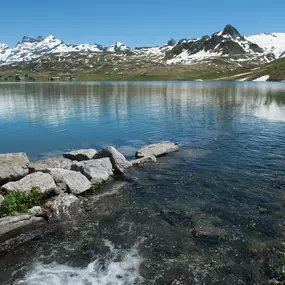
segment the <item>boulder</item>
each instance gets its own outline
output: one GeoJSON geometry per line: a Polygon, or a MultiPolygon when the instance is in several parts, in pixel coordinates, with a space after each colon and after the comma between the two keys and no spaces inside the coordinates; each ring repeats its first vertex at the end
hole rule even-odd
{"type": "Polygon", "coordinates": [[[147,146],[144,147],[140,149],[136,152],[136,157],[139,158],[152,156],[152,155],[156,157],[163,155],[167,153],[173,152],[178,150],[179,148],[178,144],[173,142],[165,141],[166,142],[161,142],[147,146]]]}
{"type": "Polygon", "coordinates": [[[63,157],[68,159],[73,160],[81,161],[88,160],[92,159],[97,152],[95,149],[79,149],[81,150],[76,150],[69,152],[64,153],[63,156],[63,157]]]}
{"type": "Polygon", "coordinates": [[[82,174],[79,172],[58,168],[49,168],[48,171],[55,181],[58,187],[58,188],[64,192],[69,192],[76,195],[84,192],[90,189],[91,188],[91,184],[89,180],[82,174]]]}
{"type": "Polygon", "coordinates": [[[80,172],[90,180],[92,184],[96,184],[101,183],[108,180],[113,173],[112,169],[112,165],[110,159],[108,157],[100,159],[78,162],[72,165],[71,169],[80,172]]]}
{"type": "Polygon", "coordinates": [[[155,163],[157,161],[156,157],[152,155],[153,156],[149,156],[145,157],[130,161],[130,163],[134,166],[140,166],[151,163],[155,163]]]}
{"type": "Polygon", "coordinates": [[[51,199],[44,205],[48,219],[51,220],[56,220],[70,218],[73,216],[79,216],[77,215],[83,212],[81,200],[75,196],[71,194],[64,193],[51,199]]]}
{"type": "Polygon", "coordinates": [[[20,216],[11,216],[5,217],[0,219],[0,240],[7,239],[17,236],[31,228],[37,226],[39,226],[45,223],[44,219],[40,217],[36,217],[29,215],[22,215],[20,216]]]}
{"type": "Polygon", "coordinates": [[[0,184],[2,184],[6,182],[15,180],[20,179],[29,173],[28,167],[29,161],[25,153],[10,153],[8,154],[0,154],[0,184]]]}
{"type": "Polygon", "coordinates": [[[95,154],[94,159],[98,159],[102,158],[109,157],[112,164],[113,169],[118,173],[123,174],[125,170],[125,169],[133,165],[128,161],[127,161],[123,154],[122,154],[112,146],[109,146],[102,149],[97,153],[95,154]]]}
{"type": "Polygon", "coordinates": [[[31,208],[31,209],[27,212],[31,215],[39,217],[37,216],[43,216],[44,214],[44,213],[43,209],[39,206],[35,206],[31,208]]]}
{"type": "Polygon", "coordinates": [[[54,180],[51,175],[47,173],[37,172],[36,173],[30,174],[26,176],[20,180],[15,182],[10,182],[6,184],[1,187],[1,190],[12,191],[31,191],[32,188],[37,187],[39,188],[41,192],[46,193],[48,193],[55,190],[56,189],[56,185],[54,180]]]}
{"type": "Polygon", "coordinates": [[[55,157],[53,158],[49,158],[30,163],[29,166],[30,173],[31,172],[37,172],[39,171],[44,172],[48,172],[47,169],[50,168],[57,168],[70,169],[73,162],[69,159],[62,157],[55,157]]]}

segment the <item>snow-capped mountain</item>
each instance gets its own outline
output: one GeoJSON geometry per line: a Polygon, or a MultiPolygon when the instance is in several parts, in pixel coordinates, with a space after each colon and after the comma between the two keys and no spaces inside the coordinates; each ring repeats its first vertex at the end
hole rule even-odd
{"type": "Polygon", "coordinates": [[[17,44],[15,48],[10,48],[5,44],[0,44],[0,65],[5,65],[25,61],[29,61],[47,54],[63,53],[74,52],[101,52],[104,50],[103,46],[96,44],[67,44],[51,35],[50,35],[45,38],[39,37],[35,38],[27,37],[28,36],[23,37],[22,41],[17,44]]]}
{"type": "Polygon", "coordinates": [[[178,42],[178,44],[173,47],[173,49],[166,54],[167,64],[189,64],[210,58],[234,56],[238,55],[243,57],[237,60],[246,61],[256,59],[260,61],[268,62],[275,59],[275,56],[271,52],[261,47],[256,43],[244,37],[231,25],[227,25],[222,31],[217,32],[210,36],[207,35],[197,39],[185,39],[178,42]]]}
{"type": "Polygon", "coordinates": [[[251,35],[245,38],[248,40],[258,45],[263,49],[268,52],[270,52],[274,54],[276,58],[282,57],[285,56],[285,33],[263,33],[261,34],[251,35]]]}
{"type": "Polygon", "coordinates": [[[131,51],[131,48],[125,45],[125,44],[121,42],[117,42],[113,45],[111,45],[105,48],[104,51],[113,53],[118,52],[124,52],[131,51]]]}
{"type": "Polygon", "coordinates": [[[269,62],[280,57],[285,57],[285,33],[260,34],[243,37],[232,25],[227,25],[223,30],[215,33],[210,36],[207,35],[200,38],[192,39],[185,39],[181,40],[177,43],[173,40],[169,41],[166,45],[151,47],[132,48],[121,42],[105,47],[97,44],[67,44],[51,35],[44,38],[40,36],[35,38],[25,36],[13,49],[4,44],[0,44],[0,66],[8,66],[12,64],[14,67],[19,65],[23,66],[44,56],[49,56],[57,55],[60,57],[73,57],[72,53],[96,53],[104,55],[109,54],[116,56],[128,56],[129,60],[136,60],[138,67],[142,61],[148,61],[156,64],[181,65],[185,65],[219,58],[234,62],[239,66],[244,63],[248,63],[256,65],[269,62]]]}

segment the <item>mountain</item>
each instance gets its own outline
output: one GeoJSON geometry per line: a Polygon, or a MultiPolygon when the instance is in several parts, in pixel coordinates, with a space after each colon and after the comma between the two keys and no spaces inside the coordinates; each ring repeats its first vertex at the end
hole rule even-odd
{"type": "Polygon", "coordinates": [[[211,58],[224,57],[241,56],[241,58],[236,61],[248,61],[257,60],[263,62],[269,62],[275,59],[275,55],[270,51],[264,49],[254,42],[241,35],[233,26],[227,25],[223,30],[215,33],[210,36],[207,35],[197,39],[184,39],[178,42],[178,44],[170,51],[166,54],[167,64],[187,64],[211,58]]]}
{"type": "MultiPolygon", "coordinates": [[[[35,38],[25,36],[13,49],[4,44],[0,44],[0,64],[1,70],[23,70],[31,72],[44,72],[56,74],[60,72],[67,74],[71,72],[75,73],[106,74],[116,76],[120,73],[129,74],[139,74],[152,73],[167,74],[170,78],[172,72],[185,72],[182,77],[176,76],[174,78],[188,78],[191,69],[191,78],[205,78],[203,74],[211,72],[211,78],[217,78],[226,73],[238,74],[238,70],[244,71],[253,70],[285,56],[285,33],[266,33],[254,35],[244,36],[233,26],[227,25],[223,30],[197,38],[183,39],[177,42],[173,38],[164,45],[153,47],[138,47],[132,48],[120,42],[104,47],[98,44],[67,44],[51,35],[44,38],[40,36],[35,38]]],[[[279,70],[282,70],[278,75],[269,78],[283,78],[283,65],[278,63],[279,70]]]]}
{"type": "Polygon", "coordinates": [[[256,44],[262,48],[264,50],[275,55],[276,59],[280,58],[285,56],[285,33],[262,33],[264,34],[251,35],[245,38],[248,40],[256,44]]]}
{"type": "Polygon", "coordinates": [[[58,53],[75,52],[102,52],[104,48],[100,45],[96,44],[67,44],[51,35],[50,35],[45,38],[40,37],[34,38],[24,36],[21,42],[18,43],[15,48],[10,48],[5,44],[0,44],[0,65],[4,65],[16,63],[24,61],[27,62],[31,60],[42,56],[48,54],[58,53]]]}

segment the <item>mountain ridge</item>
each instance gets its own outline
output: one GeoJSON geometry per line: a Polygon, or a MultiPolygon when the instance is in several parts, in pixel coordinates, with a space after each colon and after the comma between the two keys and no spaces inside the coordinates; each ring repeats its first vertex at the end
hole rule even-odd
{"type": "Polygon", "coordinates": [[[26,36],[13,48],[9,48],[7,44],[0,44],[0,65],[2,70],[14,69],[15,70],[28,70],[34,72],[38,72],[42,71],[55,73],[58,72],[90,72],[111,74],[136,72],[144,74],[157,67],[167,69],[171,66],[188,66],[192,69],[198,66],[200,70],[214,70],[224,72],[230,72],[240,69],[252,69],[271,62],[277,59],[285,56],[285,33],[263,33],[254,35],[244,36],[234,27],[230,25],[226,25],[224,29],[210,35],[206,35],[199,38],[183,39],[177,42],[173,39],[169,40],[167,44],[154,47],[130,47],[121,42],[105,47],[98,44],[68,44],[51,35],[44,37],[39,36],[35,38],[26,36]]]}

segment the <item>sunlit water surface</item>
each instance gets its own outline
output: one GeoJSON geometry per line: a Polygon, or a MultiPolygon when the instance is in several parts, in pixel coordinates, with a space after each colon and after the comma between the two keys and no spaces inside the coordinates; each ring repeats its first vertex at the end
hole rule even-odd
{"type": "Polygon", "coordinates": [[[0,84],[0,153],[25,151],[31,160],[58,155],[64,151],[81,148],[98,148],[108,145],[115,146],[130,159],[134,157],[136,149],[144,145],[164,140],[177,141],[181,146],[180,151],[160,158],[157,164],[144,168],[132,169],[127,173],[127,178],[108,185],[86,202],[87,215],[82,219],[46,226],[45,233],[0,257],[0,284],[44,285],[147,284],[266,284],[278,276],[277,272],[280,265],[280,245],[284,239],[285,191],[285,83],[239,83],[207,82],[123,83],[25,84],[0,84]]]}

